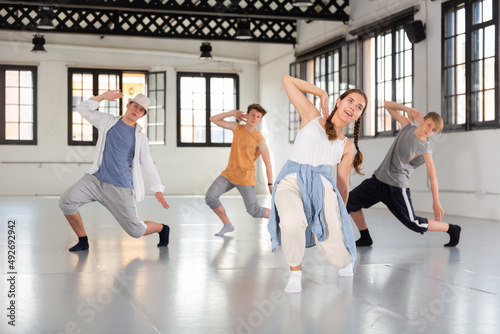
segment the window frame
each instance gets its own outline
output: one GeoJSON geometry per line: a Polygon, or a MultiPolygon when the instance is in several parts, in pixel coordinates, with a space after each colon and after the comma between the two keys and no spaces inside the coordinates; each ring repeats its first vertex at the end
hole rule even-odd
{"type": "MultiPolygon", "coordinates": [[[[441,22],[442,20],[441,37],[441,73],[442,85],[441,104],[443,112],[442,116],[444,121],[444,126],[443,131],[448,132],[453,132],[500,128],[500,86],[499,82],[500,76],[499,72],[500,60],[500,44],[499,40],[500,36],[500,6],[498,1],[492,0],[492,17],[491,21],[474,24],[472,24],[474,3],[483,2],[480,0],[451,0],[442,4],[441,22]],[[494,86],[493,90],[495,95],[494,100],[494,119],[487,121],[475,121],[475,112],[473,106],[474,100],[472,97],[474,93],[472,87],[474,83],[472,65],[475,60],[472,59],[473,46],[472,43],[474,30],[475,31],[490,26],[494,26],[495,34],[494,40],[496,44],[494,47],[495,52],[494,59],[494,86]],[[448,66],[446,58],[446,41],[457,36],[456,31],[457,21],[454,19],[454,35],[446,36],[446,15],[449,10],[455,9],[454,18],[456,18],[457,8],[463,7],[465,11],[465,29],[464,33],[465,37],[465,60],[464,64],[465,90],[464,98],[465,102],[465,122],[462,124],[452,120],[450,114],[458,112],[458,107],[456,101],[454,104],[454,110],[450,111],[448,107],[448,98],[458,96],[455,86],[452,94],[448,94],[448,90],[449,84],[447,78],[447,70],[453,67],[457,67],[456,56],[456,48],[453,49],[453,64],[448,66]]],[[[453,73],[454,80],[453,84],[456,85],[457,72],[456,69],[453,73]]],[[[479,92],[484,92],[487,90],[483,87],[479,92]]],[[[484,79],[484,65],[482,78],[484,79]]],[[[484,55],[481,59],[484,61],[484,55]]]]}
{"type": "Polygon", "coordinates": [[[19,65],[4,65],[0,64],[0,145],[38,145],[38,130],[37,132],[38,124],[37,119],[38,101],[37,99],[38,93],[37,89],[38,85],[38,70],[37,66],[19,65]],[[5,130],[6,122],[6,98],[5,93],[6,83],[5,72],[10,70],[21,71],[31,71],[33,83],[33,131],[33,140],[18,140],[6,139],[6,128],[5,130]]]}
{"type": "MultiPolygon", "coordinates": [[[[68,68],[68,113],[67,126],[68,132],[67,134],[68,146],[95,146],[98,138],[98,130],[94,125],[92,128],[92,141],[79,141],[73,140],[73,100],[73,74],[78,73],[92,74],[92,91],[93,89],[92,95],[95,96],[99,95],[99,91],[98,78],[100,74],[113,74],[118,75],[118,86],[122,89],[122,75],[123,71],[117,70],[113,70],[89,68],[68,68]]],[[[118,103],[118,114],[122,115],[123,112],[121,103],[118,103]]]]}
{"type": "MultiPolygon", "coordinates": [[[[387,23],[377,25],[370,31],[366,31],[360,38],[363,43],[363,59],[366,60],[364,47],[366,46],[366,41],[373,38],[374,42],[372,59],[374,66],[374,78],[372,78],[375,86],[370,88],[375,92],[372,94],[375,98],[368,102],[372,105],[371,110],[367,109],[366,113],[374,111],[374,135],[368,135],[365,126],[364,122],[362,122],[362,138],[393,137],[400,131],[400,125],[392,118],[390,128],[383,131],[379,131],[379,124],[381,118],[391,117],[383,106],[387,96],[380,102],[379,95],[379,58],[378,52],[379,44],[378,36],[384,36],[391,33],[391,79],[383,82],[390,82],[391,92],[391,101],[397,101],[397,80],[406,76],[396,78],[397,70],[397,55],[405,52],[405,49],[397,50],[397,39],[398,31],[403,31],[406,37],[404,39],[408,39],[404,26],[405,23],[413,20],[413,14],[408,14],[391,20],[387,20],[387,23]],[[378,116],[381,111],[383,117],[378,116]]],[[[414,42],[411,46],[411,103],[410,107],[413,107],[414,97],[414,69],[415,63],[414,42]]],[[[366,73],[363,73],[363,87],[372,82],[367,83],[367,78],[366,73]]],[[[403,88],[403,96],[406,96],[405,91],[403,88]]],[[[408,103],[402,103],[400,104],[408,105],[408,103]]],[[[385,58],[390,55],[384,55],[385,58]]],[[[366,67],[364,63],[362,68],[366,67]]]]}
{"type": "MultiPolygon", "coordinates": [[[[297,56],[296,61],[290,64],[289,71],[290,76],[302,79],[318,86],[318,78],[324,78],[324,87],[322,87],[329,95],[330,110],[333,110],[334,103],[338,96],[333,96],[337,91],[339,96],[351,87],[349,87],[354,81],[354,86],[357,86],[358,81],[358,42],[356,39],[347,41],[343,39],[330,42],[307,53],[297,56]],[[335,88],[333,78],[335,72],[330,64],[330,59],[334,59],[335,52],[338,52],[338,84],[335,88]],[[349,50],[351,47],[354,51],[354,64],[349,61],[349,50]],[[308,68],[313,68],[313,73],[308,72],[308,68]],[[354,68],[353,75],[351,78],[351,68],[354,68]],[[324,61],[324,68],[321,67],[321,61],[324,61]],[[342,87],[343,84],[347,84],[347,87],[342,87]],[[296,73],[298,68],[300,73],[296,73]],[[345,78],[343,76],[345,68],[345,78]],[[343,52],[345,47],[347,51],[343,52]]],[[[300,116],[291,103],[289,103],[289,143],[293,143],[300,127],[300,116]],[[299,128],[296,123],[298,119],[299,128]]],[[[313,96],[306,94],[319,111],[320,109],[319,105],[320,101],[319,97],[313,96]]],[[[352,137],[354,125],[344,128],[345,135],[352,137]]]]}
{"type": "MultiPolygon", "coordinates": [[[[68,105],[67,134],[68,146],[95,146],[98,138],[98,131],[94,126],[92,129],[92,141],[81,141],[73,140],[73,119],[72,115],[74,110],[72,105],[73,93],[73,74],[78,73],[92,74],[93,78],[92,91],[93,89],[92,95],[96,97],[99,93],[99,75],[105,74],[106,75],[118,75],[118,89],[123,90],[123,75],[136,73],[140,74],[144,74],[146,83],[145,92],[149,92],[149,87],[148,82],[150,73],[165,73],[165,84],[164,88],[165,90],[164,94],[166,94],[166,72],[153,72],[134,70],[124,70],[92,68],[83,68],[73,67],[68,69],[68,105]]],[[[118,111],[118,115],[123,115],[123,103],[118,101],[117,105],[118,111]]],[[[165,111],[164,119],[165,123],[164,126],[165,136],[166,134],[166,113],[165,111]]],[[[149,141],[149,133],[145,129],[145,134],[147,135],[149,141]]],[[[166,109],[166,95],[164,100],[166,109]]],[[[148,126],[147,117],[145,126],[148,126]]],[[[162,143],[153,143],[157,145],[162,143]]]]}
{"type": "Polygon", "coordinates": [[[150,97],[152,103],[148,112],[146,116],[146,120],[147,134],[148,140],[151,145],[166,145],[166,126],[167,122],[166,117],[166,98],[167,84],[166,80],[167,74],[165,71],[156,71],[154,72],[148,72],[146,76],[148,97],[150,97]],[[154,122],[151,126],[149,121],[152,116],[152,109],[155,108],[155,120],[157,120],[158,113],[156,112],[156,108],[155,100],[151,97],[153,96],[152,92],[155,92],[158,96],[158,92],[162,92],[163,100],[163,123],[154,122]],[[152,141],[150,135],[151,137],[150,128],[154,126],[156,128],[155,133],[158,134],[159,127],[163,126],[163,131],[161,131],[163,136],[163,141],[152,141]],[[163,89],[158,89],[158,80],[154,83],[155,90],[150,82],[153,76],[158,79],[158,75],[163,75],[162,85],[163,83],[163,89]]]}
{"type": "Polygon", "coordinates": [[[240,102],[239,75],[235,73],[200,72],[177,72],[177,114],[177,122],[176,126],[177,134],[177,147],[231,147],[231,143],[212,143],[211,138],[211,123],[209,119],[211,115],[210,101],[211,102],[210,78],[233,78],[235,83],[236,109],[239,109],[240,102]],[[181,77],[201,77],[205,78],[206,91],[206,95],[205,125],[206,129],[205,136],[205,143],[186,143],[181,141],[181,77]]]}

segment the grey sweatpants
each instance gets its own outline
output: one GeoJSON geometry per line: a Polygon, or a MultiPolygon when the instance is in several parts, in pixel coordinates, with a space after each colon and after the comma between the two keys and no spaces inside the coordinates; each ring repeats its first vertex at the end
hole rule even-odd
{"type": "Polygon", "coordinates": [[[100,181],[97,177],[86,173],[80,180],[64,192],[59,201],[59,206],[65,215],[72,215],[77,213],[80,206],[92,202],[97,201],[107,208],[127,233],[133,237],[138,238],[144,235],[147,227],[144,221],[139,220],[134,195],[133,189],[118,187],[108,183],[100,181]]]}
{"type": "Polygon", "coordinates": [[[236,187],[242,196],[244,201],[247,212],[252,216],[256,218],[262,218],[265,216],[266,210],[265,208],[260,206],[257,199],[255,186],[240,185],[236,185],[232,183],[226,178],[222,176],[218,176],[218,177],[212,184],[208,190],[205,199],[206,203],[211,209],[215,209],[221,206],[222,204],[219,199],[222,194],[236,187]]]}

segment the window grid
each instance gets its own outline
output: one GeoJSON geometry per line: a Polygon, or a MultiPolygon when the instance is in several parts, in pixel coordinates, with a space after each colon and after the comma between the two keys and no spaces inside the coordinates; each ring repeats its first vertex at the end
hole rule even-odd
{"type": "MultiPolygon", "coordinates": [[[[365,80],[368,84],[373,80],[375,91],[372,97],[374,107],[372,110],[375,114],[374,120],[376,124],[370,126],[370,129],[365,129],[365,135],[393,135],[400,129],[400,125],[394,121],[383,105],[385,101],[395,101],[404,105],[412,107],[413,101],[413,45],[409,40],[401,22],[411,19],[410,18],[392,23],[391,26],[377,32],[365,41],[364,46],[368,48],[373,43],[373,48],[369,50],[365,50],[368,54],[372,54],[374,69],[371,73],[365,73],[365,80]]],[[[371,60],[365,58],[365,63],[371,60]]],[[[369,118],[368,114],[365,118],[369,118]]]]}
{"type": "Polygon", "coordinates": [[[492,2],[491,1],[478,1],[472,4],[473,10],[471,37],[472,50],[471,61],[471,103],[472,123],[477,123],[495,120],[495,58],[496,54],[495,49],[495,26],[492,20],[492,2]]]}
{"type": "Polygon", "coordinates": [[[393,59],[392,36],[392,29],[381,34],[376,37],[376,81],[377,101],[376,105],[377,125],[377,133],[392,131],[392,118],[385,108],[384,103],[385,100],[392,100],[392,88],[393,78],[392,65],[393,59]]]}
{"type": "MultiPolygon", "coordinates": [[[[341,59],[340,64],[341,72],[341,81],[339,84],[339,95],[332,102],[332,107],[337,98],[343,93],[347,90],[357,88],[356,81],[356,42],[350,42],[341,46],[341,59]]],[[[345,135],[352,136],[354,133],[354,121],[345,126],[343,131],[345,135]]]]}
{"type": "Polygon", "coordinates": [[[166,140],[166,133],[165,135],[166,128],[165,124],[166,110],[165,106],[166,94],[166,72],[154,72],[148,74],[148,96],[151,100],[151,104],[147,114],[147,134],[150,144],[165,144],[166,140]]]}
{"type": "MultiPolygon", "coordinates": [[[[69,69],[69,112],[70,116],[68,119],[68,145],[95,145],[97,142],[98,132],[96,128],[86,120],[75,110],[78,105],[85,100],[109,90],[121,90],[121,72],[90,69],[69,69]]],[[[119,101],[103,101],[99,106],[98,111],[108,113],[117,116],[121,114],[121,109],[119,101]]]]}
{"type": "Polygon", "coordinates": [[[465,124],[466,94],[465,88],[466,84],[465,74],[466,60],[465,10],[465,6],[461,4],[446,11],[444,21],[445,30],[444,37],[444,68],[445,86],[444,90],[445,108],[444,121],[449,124],[465,124]]]}
{"type": "MultiPolygon", "coordinates": [[[[120,74],[104,73],[100,73],[98,76],[98,91],[97,96],[107,91],[112,90],[121,90],[120,86],[121,76],[120,74]]],[[[99,106],[99,111],[101,112],[108,113],[114,116],[120,116],[120,111],[119,100],[113,101],[109,101],[105,100],[99,106]]]]}
{"type": "MultiPolygon", "coordinates": [[[[227,111],[230,111],[236,109],[236,100],[235,83],[233,78],[228,78],[212,77],[210,80],[210,117],[227,111]]],[[[233,139],[233,131],[226,129],[224,129],[210,122],[211,143],[218,143],[231,144],[233,139]]],[[[225,120],[232,121],[236,121],[236,117],[230,117],[225,120]]]]}
{"type": "MultiPolygon", "coordinates": [[[[234,74],[206,73],[185,73],[178,73],[177,83],[178,89],[177,103],[178,107],[177,130],[177,142],[178,146],[231,146],[233,132],[222,128],[211,123],[209,119],[211,116],[239,108],[238,76],[234,74]]],[[[234,117],[225,119],[229,121],[236,121],[234,117]]]]}
{"type": "Polygon", "coordinates": [[[449,130],[470,130],[476,128],[499,127],[498,94],[498,59],[497,55],[499,34],[498,33],[498,1],[487,0],[469,1],[453,1],[443,4],[443,104],[445,128],[449,130]]]}
{"type": "Polygon", "coordinates": [[[0,144],[12,144],[37,145],[36,113],[36,82],[37,72],[36,67],[26,66],[0,66],[0,122],[1,126],[0,135],[0,144]]]}
{"type": "MultiPolygon", "coordinates": [[[[345,91],[356,87],[356,61],[357,57],[356,50],[356,41],[338,43],[325,52],[290,65],[290,75],[294,77],[300,78],[312,83],[326,91],[329,95],[329,107],[331,111],[338,97],[345,91]]],[[[300,116],[290,102],[289,117],[289,142],[293,143],[298,132],[300,124],[300,116]]],[[[321,113],[319,97],[308,94],[307,96],[321,113]]],[[[354,124],[351,124],[343,129],[344,134],[349,136],[353,134],[354,124]]]]}

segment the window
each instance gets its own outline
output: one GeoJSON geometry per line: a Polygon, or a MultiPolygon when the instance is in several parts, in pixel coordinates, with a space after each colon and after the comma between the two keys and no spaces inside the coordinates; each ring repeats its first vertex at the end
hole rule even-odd
{"type": "Polygon", "coordinates": [[[37,129],[36,96],[37,88],[36,84],[37,80],[37,68],[29,66],[20,66],[0,65],[0,144],[14,144],[37,145],[37,129]]]}
{"type": "Polygon", "coordinates": [[[128,103],[128,99],[133,97],[140,93],[145,94],[151,99],[151,103],[148,115],[140,119],[138,123],[153,144],[165,144],[165,72],[158,72],[150,73],[147,78],[145,72],[127,72],[114,70],[80,69],[69,69],[69,94],[68,145],[95,145],[97,141],[98,131],[74,109],[85,100],[109,90],[121,90],[125,97],[120,101],[104,101],[100,103],[98,110],[116,116],[122,115],[128,103]],[[145,83],[148,78],[149,84],[145,83]]]}
{"type": "Polygon", "coordinates": [[[151,100],[151,104],[147,116],[147,133],[150,144],[165,144],[165,117],[166,113],[165,111],[166,89],[166,72],[155,72],[148,74],[148,96],[151,100]]]}
{"type": "MultiPolygon", "coordinates": [[[[70,89],[70,94],[68,95],[70,99],[70,113],[68,118],[69,126],[68,145],[95,145],[97,141],[98,131],[74,109],[85,100],[109,90],[114,90],[121,89],[121,78],[119,72],[106,72],[98,70],[69,69],[70,89]]],[[[117,116],[121,114],[121,109],[118,101],[102,101],[98,110],[104,112],[117,116]]]]}
{"type": "MultiPolygon", "coordinates": [[[[177,79],[178,94],[177,99],[178,111],[177,116],[177,138],[178,146],[230,146],[232,141],[233,135],[232,131],[220,127],[210,122],[209,118],[214,115],[218,114],[239,108],[239,85],[238,76],[234,74],[204,73],[195,73],[179,72],[177,79]]],[[[226,119],[235,121],[234,117],[226,119]]]]}
{"type": "Polygon", "coordinates": [[[364,56],[364,90],[368,97],[370,102],[365,114],[363,122],[363,136],[394,135],[400,126],[392,118],[384,107],[384,101],[395,101],[401,104],[411,107],[413,102],[413,45],[409,40],[403,27],[403,23],[411,20],[411,16],[378,28],[370,34],[366,35],[363,42],[364,56]]]}
{"type": "Polygon", "coordinates": [[[465,1],[451,1],[443,4],[443,88],[443,116],[445,123],[445,128],[451,130],[469,130],[477,128],[498,127],[499,123],[498,102],[498,58],[497,54],[499,37],[498,30],[498,1],[490,0],[465,1]]]}
{"type": "MultiPolygon", "coordinates": [[[[294,77],[300,78],[312,83],[326,91],[329,95],[330,110],[332,110],[335,103],[342,93],[351,88],[356,88],[356,41],[338,42],[308,54],[299,56],[296,63],[291,64],[290,69],[290,75],[294,77]]],[[[289,117],[289,140],[291,144],[294,141],[300,126],[300,116],[293,106],[290,102],[289,117]]],[[[308,95],[308,97],[320,112],[321,110],[319,97],[308,95]]],[[[343,130],[345,135],[353,135],[354,124],[350,124],[343,130]]]]}

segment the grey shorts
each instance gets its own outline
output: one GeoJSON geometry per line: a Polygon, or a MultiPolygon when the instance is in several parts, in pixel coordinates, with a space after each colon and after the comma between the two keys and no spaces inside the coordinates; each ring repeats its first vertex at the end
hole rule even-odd
{"type": "Polygon", "coordinates": [[[222,204],[219,199],[222,194],[236,187],[242,196],[244,201],[247,212],[252,216],[256,218],[262,218],[265,216],[266,210],[265,208],[260,206],[257,199],[255,186],[237,185],[233,184],[226,178],[220,175],[212,184],[208,190],[205,199],[206,203],[211,209],[215,209],[221,206],[222,204]]]}
{"type": "Polygon", "coordinates": [[[72,215],[77,213],[80,206],[96,201],[106,207],[128,234],[136,238],[143,236],[146,231],[146,225],[143,221],[139,220],[137,210],[133,189],[118,187],[108,183],[100,181],[97,177],[86,173],[80,180],[64,192],[59,201],[59,206],[65,215],[72,215]]]}

